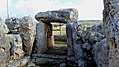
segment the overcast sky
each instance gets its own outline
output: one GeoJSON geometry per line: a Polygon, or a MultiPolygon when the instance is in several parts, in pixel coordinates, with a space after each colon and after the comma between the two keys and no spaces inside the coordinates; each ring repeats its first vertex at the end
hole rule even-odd
{"type": "MultiPolygon", "coordinates": [[[[31,15],[33,18],[34,16],[34,15],[41,11],[56,10],[63,8],[76,8],[79,12],[79,20],[94,20],[99,19],[97,20],[102,20],[102,16],[103,4],[103,0],[9,0],[8,1],[9,1],[9,9],[10,17],[15,17],[22,18],[20,17],[31,15]]],[[[6,5],[7,7],[6,2],[7,0],[3,0],[0,0],[0,17],[4,18],[8,17],[6,15],[6,5]]]]}

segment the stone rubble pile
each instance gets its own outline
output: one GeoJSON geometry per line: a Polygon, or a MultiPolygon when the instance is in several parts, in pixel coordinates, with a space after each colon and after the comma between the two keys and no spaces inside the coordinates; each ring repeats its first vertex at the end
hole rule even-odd
{"type": "MultiPolygon", "coordinates": [[[[81,67],[90,67],[94,66],[92,67],[98,67],[96,66],[101,67],[108,67],[109,63],[109,45],[107,45],[107,41],[103,34],[102,35],[102,31],[98,31],[99,29],[102,30],[102,26],[100,25],[96,26],[96,25],[92,27],[92,30],[88,30],[84,31],[79,35],[78,28],[77,31],[77,38],[75,46],[74,44],[74,49],[76,61],[74,62],[78,63],[78,66],[81,67]]],[[[80,29],[79,31],[81,31],[80,29]]]]}

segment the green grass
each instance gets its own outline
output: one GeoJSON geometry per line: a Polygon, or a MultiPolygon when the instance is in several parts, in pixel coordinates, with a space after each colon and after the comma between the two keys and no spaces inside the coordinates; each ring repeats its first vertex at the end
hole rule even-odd
{"type": "Polygon", "coordinates": [[[65,41],[55,41],[55,44],[67,44],[67,42],[65,41]]]}
{"type": "Polygon", "coordinates": [[[101,23],[93,22],[81,22],[82,26],[83,25],[91,26],[100,24],[101,23]]]}

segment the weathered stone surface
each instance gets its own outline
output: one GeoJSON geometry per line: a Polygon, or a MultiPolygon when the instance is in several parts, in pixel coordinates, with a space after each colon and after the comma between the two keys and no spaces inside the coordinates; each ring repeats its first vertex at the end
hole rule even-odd
{"type": "Polygon", "coordinates": [[[93,31],[103,34],[103,24],[99,24],[101,25],[96,25],[92,26],[92,31],[93,31]]]}
{"type": "Polygon", "coordinates": [[[19,23],[19,19],[17,18],[8,18],[10,19],[6,19],[5,22],[9,30],[9,33],[16,33],[14,34],[19,33],[19,27],[20,29],[19,23]]]}
{"type": "Polygon", "coordinates": [[[106,43],[107,39],[104,39],[99,42],[95,42],[97,43],[93,45],[93,51],[92,49],[93,56],[98,66],[99,67],[110,67],[108,66],[109,64],[109,45],[107,45],[107,41],[106,43]]]}
{"type": "Polygon", "coordinates": [[[104,4],[103,19],[104,33],[107,39],[107,44],[110,46],[109,51],[109,59],[110,57],[109,62],[109,67],[118,67],[119,65],[119,56],[118,58],[119,54],[119,0],[104,0],[104,4]]]}
{"type": "Polygon", "coordinates": [[[27,65],[30,61],[30,57],[28,56],[29,57],[25,57],[19,60],[12,60],[8,62],[10,63],[5,66],[7,67],[27,67],[27,65]]]}
{"type": "Polygon", "coordinates": [[[23,49],[25,52],[25,54],[31,55],[33,44],[35,39],[36,33],[36,22],[34,21],[33,20],[31,17],[25,16],[27,17],[23,17],[21,20],[20,18],[20,24],[19,22],[21,30],[20,35],[22,39],[23,45],[23,49]]]}
{"type": "Polygon", "coordinates": [[[10,60],[10,50],[9,52],[10,48],[10,44],[9,39],[7,36],[3,36],[1,37],[0,38],[0,66],[6,63],[10,60]]]}
{"type": "Polygon", "coordinates": [[[48,38],[48,48],[53,48],[54,46],[54,36],[53,35],[49,37],[51,38],[48,38]]]}
{"type": "Polygon", "coordinates": [[[75,54],[76,60],[75,62],[79,64],[77,65],[80,67],[93,67],[91,66],[96,67],[96,65],[93,58],[91,51],[92,50],[88,48],[87,50],[85,47],[85,49],[81,47],[86,44],[75,44],[74,47],[75,54]]]}
{"type": "Polygon", "coordinates": [[[48,43],[47,44],[48,48],[53,48],[54,46],[54,38],[52,28],[52,24],[50,23],[48,24],[47,25],[47,39],[48,43]]]}
{"type": "Polygon", "coordinates": [[[66,67],[66,64],[64,63],[62,63],[58,66],[61,67],[66,67]]]}
{"type": "MultiPolygon", "coordinates": [[[[28,63],[27,67],[36,67],[36,64],[32,62],[28,63]]],[[[39,66],[38,65],[38,67],[39,67],[39,66]]]]}
{"type": "Polygon", "coordinates": [[[56,59],[65,60],[66,58],[66,56],[56,55],[43,54],[33,54],[32,57],[35,58],[40,58],[40,57],[52,59],[56,59]]]}
{"type": "Polygon", "coordinates": [[[90,30],[85,30],[87,31],[83,31],[80,35],[78,33],[77,38],[79,35],[79,38],[78,38],[76,43],[78,43],[74,45],[74,49],[76,60],[75,62],[79,64],[77,65],[80,67],[93,67],[91,66],[95,67],[99,66],[100,67],[100,65],[106,66],[107,65],[108,65],[108,60],[107,60],[108,56],[109,56],[108,49],[107,45],[105,45],[106,43],[105,39],[103,42],[102,40],[104,39],[104,35],[103,35],[96,31],[90,30]],[[98,44],[96,43],[100,42],[100,45],[97,46],[97,45],[94,44],[98,44]],[[94,51],[93,53],[91,52],[94,51]],[[100,55],[101,57],[98,56],[100,55]],[[102,46],[100,47],[98,46],[102,46]],[[98,57],[96,57],[97,55],[98,57]],[[106,56],[107,58],[105,58],[106,56]],[[107,62],[106,64],[106,60],[107,62]],[[99,50],[101,51],[98,51],[99,50]]]}
{"type": "Polygon", "coordinates": [[[19,34],[15,34],[11,35],[13,38],[13,40],[11,46],[11,54],[13,57],[13,59],[21,59],[24,55],[24,51],[21,49],[23,49],[22,46],[23,48],[22,44],[22,40],[19,34]]]}
{"type": "Polygon", "coordinates": [[[77,10],[72,8],[73,9],[63,9],[54,11],[40,12],[34,17],[39,21],[42,21],[46,23],[49,22],[61,22],[66,23],[71,20],[77,20],[78,18],[78,11],[77,10]]]}
{"type": "Polygon", "coordinates": [[[59,45],[55,45],[54,48],[48,49],[44,54],[56,55],[57,57],[57,55],[61,56],[64,55],[62,56],[66,55],[67,55],[67,45],[62,44],[64,45],[60,44],[59,45]]]}
{"type": "Polygon", "coordinates": [[[6,35],[8,33],[8,29],[5,23],[6,22],[2,22],[4,21],[0,18],[0,65],[1,67],[6,63],[9,61],[10,57],[10,50],[9,52],[10,48],[10,40],[9,42],[10,38],[6,35]]]}
{"type": "Polygon", "coordinates": [[[72,21],[72,27],[71,25],[72,29],[72,35],[73,41],[73,45],[76,44],[77,38],[77,32],[78,24],[76,20],[74,21],[72,21]]]}
{"type": "Polygon", "coordinates": [[[79,36],[79,38],[82,33],[83,29],[83,25],[81,23],[77,23],[78,27],[77,25],[77,36],[79,36]]]}
{"type": "Polygon", "coordinates": [[[88,40],[91,36],[91,31],[89,30],[87,30],[83,32],[82,33],[81,35],[83,42],[87,42],[88,40]]]}
{"type": "Polygon", "coordinates": [[[39,53],[44,53],[47,49],[47,33],[46,28],[47,30],[46,26],[47,27],[45,24],[45,23],[39,21],[39,22],[36,26],[36,37],[37,45],[36,43],[37,48],[36,46],[37,50],[37,53],[41,54],[39,53]]]}
{"type": "Polygon", "coordinates": [[[0,19],[0,34],[1,36],[8,33],[9,29],[8,29],[6,24],[5,23],[2,19],[1,17],[0,19]]]}
{"type": "Polygon", "coordinates": [[[49,64],[47,63],[53,64],[57,64],[62,63],[67,61],[65,60],[60,60],[54,59],[42,58],[37,58],[36,61],[37,64],[49,64]]]}
{"type": "Polygon", "coordinates": [[[78,60],[84,57],[84,54],[82,49],[81,48],[81,44],[75,44],[74,46],[75,58],[76,56],[75,62],[78,63],[78,60]]]}
{"type": "Polygon", "coordinates": [[[72,32],[72,25],[73,24],[70,23],[66,24],[66,30],[67,40],[67,44],[68,50],[67,55],[70,56],[74,55],[73,47],[73,43],[72,32]]]}
{"type": "Polygon", "coordinates": [[[92,48],[91,44],[86,42],[86,44],[85,42],[82,46],[83,49],[90,50],[92,48]]]}
{"type": "Polygon", "coordinates": [[[79,59],[78,62],[78,67],[86,67],[86,61],[79,59]]]}

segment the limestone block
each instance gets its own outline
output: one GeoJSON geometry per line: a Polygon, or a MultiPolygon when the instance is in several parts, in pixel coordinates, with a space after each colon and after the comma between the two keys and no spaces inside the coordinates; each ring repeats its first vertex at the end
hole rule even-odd
{"type": "Polygon", "coordinates": [[[38,21],[42,21],[46,23],[51,22],[61,22],[66,23],[70,20],[77,20],[78,18],[78,11],[76,9],[72,8],[70,9],[64,9],[52,11],[43,12],[39,12],[35,17],[38,21]]]}
{"type": "Polygon", "coordinates": [[[1,66],[6,63],[10,60],[10,46],[11,48],[10,44],[9,39],[7,36],[2,37],[4,36],[0,36],[0,66],[1,66]]]}
{"type": "Polygon", "coordinates": [[[8,33],[9,30],[8,29],[6,24],[5,23],[2,19],[1,17],[0,20],[0,36],[4,36],[3,35],[8,33]]]}
{"type": "Polygon", "coordinates": [[[47,38],[48,44],[47,42],[48,48],[53,48],[54,46],[54,38],[52,30],[52,24],[50,23],[48,24],[47,25],[47,38]]]}
{"type": "Polygon", "coordinates": [[[77,31],[78,25],[77,21],[72,21],[73,25],[72,23],[72,35],[73,41],[73,45],[76,44],[77,38],[77,31]]]}
{"type": "Polygon", "coordinates": [[[39,21],[39,22],[36,26],[36,37],[37,45],[36,43],[37,48],[36,46],[37,50],[37,53],[44,53],[47,49],[47,35],[48,35],[46,30],[47,28],[46,29],[47,25],[46,27],[45,23],[43,23],[39,21]]]}
{"type": "Polygon", "coordinates": [[[21,49],[23,49],[22,46],[23,48],[22,44],[22,40],[19,34],[14,34],[12,35],[13,37],[13,41],[11,42],[13,42],[11,46],[11,54],[13,57],[13,59],[21,59],[24,55],[24,51],[21,49]]]}
{"type": "Polygon", "coordinates": [[[8,29],[5,23],[6,22],[2,22],[4,21],[0,18],[0,66],[2,67],[2,65],[3,65],[9,61],[10,57],[10,51],[9,51],[11,46],[10,45],[10,40],[9,42],[10,38],[7,36],[8,30],[8,29]]]}
{"type": "Polygon", "coordinates": [[[78,63],[78,60],[82,58],[84,58],[84,53],[82,47],[81,49],[81,44],[76,44],[74,45],[74,49],[76,60],[74,61],[78,63]]]}
{"type": "Polygon", "coordinates": [[[108,66],[109,64],[109,44],[108,46],[106,42],[107,40],[108,39],[104,39],[99,42],[95,42],[97,43],[93,45],[93,50],[92,51],[93,55],[98,67],[110,67],[108,66]]]}
{"type": "Polygon", "coordinates": [[[22,39],[23,45],[23,49],[25,52],[25,54],[27,54],[31,55],[33,44],[35,39],[36,33],[36,22],[34,21],[33,20],[31,17],[25,16],[27,17],[23,17],[21,20],[20,18],[20,24],[19,22],[20,26],[21,29],[19,30],[21,30],[20,35],[22,39]]]}
{"type": "Polygon", "coordinates": [[[119,59],[119,56],[118,58],[119,54],[118,52],[119,46],[119,0],[104,0],[104,4],[103,17],[103,27],[105,35],[107,39],[107,43],[109,46],[109,55],[110,53],[109,58],[110,58],[109,61],[109,67],[118,67],[119,65],[119,61],[118,63],[119,59]]]}
{"type": "Polygon", "coordinates": [[[41,58],[39,57],[46,58],[54,59],[65,60],[66,58],[66,56],[56,55],[43,54],[33,54],[32,57],[35,58],[41,58]]]}
{"type": "Polygon", "coordinates": [[[58,64],[66,62],[66,60],[60,60],[47,58],[37,58],[36,60],[36,64],[58,64]]]}
{"type": "Polygon", "coordinates": [[[101,23],[100,25],[96,25],[92,26],[92,31],[93,31],[103,34],[103,25],[101,23]]]}
{"type": "Polygon", "coordinates": [[[54,46],[54,36],[53,35],[49,38],[48,39],[48,48],[53,48],[54,46]]]}
{"type": "Polygon", "coordinates": [[[27,67],[27,65],[30,61],[30,57],[28,56],[26,57],[21,58],[23,59],[17,60],[13,60],[9,61],[9,63],[4,67],[27,67]]]}
{"type": "Polygon", "coordinates": [[[19,19],[17,18],[8,18],[10,19],[5,19],[5,22],[9,30],[9,33],[13,33],[14,34],[19,33],[19,27],[20,29],[19,23],[19,19]]]}
{"type": "Polygon", "coordinates": [[[66,63],[62,63],[58,66],[61,67],[66,67],[66,63]]]}
{"type": "Polygon", "coordinates": [[[84,43],[82,46],[83,49],[90,50],[92,47],[90,43],[84,43]]]}
{"type": "Polygon", "coordinates": [[[66,23],[66,29],[67,41],[68,53],[67,52],[68,56],[74,55],[73,47],[73,43],[72,32],[72,24],[68,23],[67,25],[66,23]]]}

